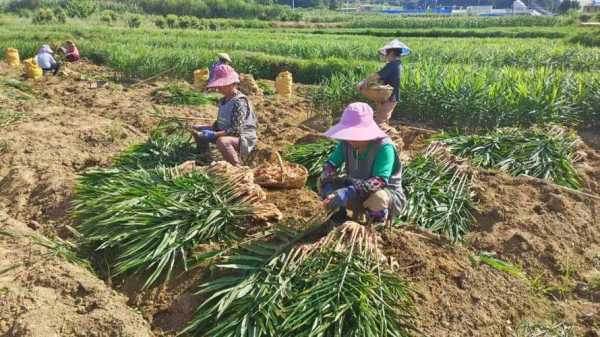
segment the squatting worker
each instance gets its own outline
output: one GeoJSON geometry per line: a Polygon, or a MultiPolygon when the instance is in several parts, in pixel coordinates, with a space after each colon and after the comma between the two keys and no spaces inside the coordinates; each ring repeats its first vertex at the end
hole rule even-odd
{"type": "Polygon", "coordinates": [[[324,205],[331,210],[342,208],[335,216],[336,220],[341,221],[346,217],[346,209],[360,213],[366,213],[370,222],[376,226],[383,225],[388,218],[398,216],[405,203],[405,197],[402,189],[401,180],[402,168],[397,148],[390,138],[386,134],[374,121],[372,108],[366,103],[357,102],[347,106],[342,115],[340,122],[327,131],[324,135],[339,142],[323,167],[323,171],[319,179],[319,192],[324,201],[324,205]],[[342,177],[338,176],[338,170],[344,163],[346,176],[342,177]]]}
{"type": "Polygon", "coordinates": [[[227,53],[219,53],[216,62],[211,65],[209,69],[209,81],[213,78],[214,74],[214,70],[216,66],[224,64],[227,65],[231,65],[232,61],[230,57],[227,53]]]}
{"type": "Polygon", "coordinates": [[[207,153],[209,149],[209,143],[215,143],[225,160],[234,165],[240,165],[242,161],[255,147],[257,140],[257,118],[247,97],[238,90],[239,76],[231,66],[223,64],[214,67],[214,78],[208,82],[207,88],[211,88],[216,90],[224,96],[218,103],[219,110],[216,122],[211,126],[193,126],[193,132],[199,151],[207,153]]]}
{"type": "Polygon", "coordinates": [[[383,68],[377,72],[367,77],[366,80],[359,83],[358,90],[362,91],[367,84],[374,81],[382,81],[384,85],[389,85],[393,87],[392,93],[388,100],[378,106],[375,115],[375,121],[382,127],[387,128],[387,124],[399,99],[399,90],[400,78],[402,71],[402,67],[401,57],[406,56],[411,52],[407,46],[398,40],[395,39],[379,49],[379,53],[387,62],[383,68]]]}
{"type": "Polygon", "coordinates": [[[61,52],[63,52],[65,56],[65,60],[68,62],[75,62],[80,60],[80,56],[79,51],[74,42],[70,40],[67,40],[66,43],[65,47],[61,47],[61,52]]]}
{"type": "Polygon", "coordinates": [[[56,61],[52,54],[54,53],[48,44],[42,46],[42,47],[38,49],[37,54],[35,58],[36,62],[41,69],[46,73],[51,72],[55,75],[57,74],[60,68],[60,64],[56,61]]]}

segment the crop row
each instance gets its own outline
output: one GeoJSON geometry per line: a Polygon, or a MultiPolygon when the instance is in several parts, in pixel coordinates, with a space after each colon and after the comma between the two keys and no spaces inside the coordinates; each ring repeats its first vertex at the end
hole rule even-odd
{"type": "MultiPolygon", "coordinates": [[[[77,28],[61,27],[51,32],[32,32],[12,27],[0,27],[0,47],[15,47],[20,49],[23,56],[31,56],[40,43],[63,40],[68,37],[76,38],[84,54],[95,62],[111,66],[131,77],[147,77],[173,67],[172,75],[189,78],[193,70],[211,64],[217,51],[229,51],[238,70],[251,73],[260,78],[274,78],[279,71],[286,69],[293,73],[295,81],[303,83],[318,83],[324,79],[331,79],[315,97],[325,110],[336,111],[345,103],[354,99],[364,99],[355,93],[354,83],[367,72],[382,65],[372,57],[370,61],[366,50],[375,50],[379,43],[356,39],[353,45],[346,36],[319,41],[316,35],[262,33],[238,31],[234,33],[185,31],[137,30],[114,28],[77,28]],[[346,51],[337,57],[318,56],[306,57],[312,49],[323,50],[331,48],[329,56],[346,51]],[[339,76],[348,73],[358,74],[347,78],[339,76]],[[355,56],[363,52],[364,59],[355,56]]],[[[490,61],[479,64],[466,65],[459,62],[450,62],[442,57],[419,58],[406,65],[401,84],[401,95],[398,113],[406,117],[455,127],[486,128],[549,122],[578,123],[585,126],[597,124],[599,120],[600,92],[600,78],[596,72],[575,72],[554,67],[543,67],[544,62],[530,60],[530,68],[507,66],[495,63],[493,50],[503,54],[502,43],[491,42],[490,50],[484,42],[478,45],[462,39],[445,39],[456,44],[444,47],[442,39],[426,41],[415,39],[416,50],[436,52],[430,45],[438,43],[440,55],[445,50],[453,50],[464,55],[480,53],[490,61]]],[[[598,48],[565,49],[573,59],[598,55],[598,48]]],[[[532,46],[545,51],[541,43],[549,40],[530,40],[532,46]]],[[[512,41],[505,38],[506,45],[512,41]]]]}
{"type": "Polygon", "coordinates": [[[519,39],[530,38],[548,38],[552,39],[559,38],[563,38],[568,36],[567,32],[559,31],[535,30],[501,30],[477,29],[479,30],[467,29],[460,30],[452,29],[402,29],[398,30],[394,29],[322,29],[312,31],[313,34],[328,35],[357,35],[366,36],[389,37],[433,37],[438,38],[442,37],[453,38],[515,38],[519,39]]]}
{"type": "MultiPolygon", "coordinates": [[[[212,60],[213,56],[206,59],[199,57],[209,51],[224,51],[234,54],[244,53],[273,55],[274,59],[285,58],[287,63],[336,63],[336,58],[352,63],[360,62],[366,64],[377,62],[376,50],[390,38],[343,35],[322,36],[311,34],[267,32],[242,30],[233,32],[218,32],[187,30],[168,31],[155,29],[143,30],[104,27],[84,28],[66,26],[54,28],[53,33],[42,34],[13,27],[6,30],[0,27],[1,34],[0,43],[7,46],[14,41],[26,50],[36,48],[30,44],[40,43],[46,39],[60,39],[64,37],[73,37],[92,47],[89,49],[101,54],[110,54],[109,48],[117,48],[121,45],[136,51],[119,55],[125,60],[113,60],[110,65],[118,65],[120,70],[126,70],[122,66],[144,55],[156,60],[164,58],[184,60],[190,58],[199,59],[195,65],[204,65],[212,60]]],[[[531,67],[543,65],[578,71],[600,70],[600,48],[591,48],[574,45],[565,45],[561,40],[537,39],[524,40],[506,39],[420,38],[405,38],[402,40],[412,48],[413,54],[404,61],[410,63],[434,59],[441,63],[449,63],[494,66],[508,66],[531,67]]],[[[317,76],[298,76],[304,83],[314,83],[326,74],[316,73],[317,76]]],[[[141,68],[126,67],[142,75],[147,74],[147,64],[141,68]]],[[[247,61],[235,59],[237,66],[247,61]]],[[[272,77],[265,74],[256,74],[265,77],[272,77]]],[[[112,59],[105,55],[101,59],[112,59]]]]}
{"type": "Polygon", "coordinates": [[[547,26],[557,26],[569,24],[568,19],[562,17],[518,16],[496,17],[474,17],[470,16],[462,17],[447,17],[443,16],[431,17],[400,17],[392,15],[382,15],[369,17],[361,16],[353,16],[344,26],[348,28],[476,28],[499,27],[547,26]]]}
{"type": "MultiPolygon", "coordinates": [[[[462,129],[492,129],[502,126],[527,126],[536,124],[559,123],[571,126],[577,125],[583,128],[600,126],[600,77],[594,73],[577,73],[542,67],[524,70],[508,67],[499,68],[491,67],[474,67],[423,62],[406,67],[401,79],[400,90],[400,99],[396,111],[397,117],[422,121],[444,127],[462,129]]],[[[339,112],[343,106],[352,101],[365,99],[356,90],[354,85],[364,74],[358,73],[337,74],[324,83],[315,97],[319,107],[334,113],[339,112]]]]}

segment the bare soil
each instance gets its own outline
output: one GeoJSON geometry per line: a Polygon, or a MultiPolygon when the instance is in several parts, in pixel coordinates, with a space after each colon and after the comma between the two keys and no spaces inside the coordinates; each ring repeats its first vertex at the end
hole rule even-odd
{"type": "MultiPolygon", "coordinates": [[[[192,294],[196,287],[208,274],[202,268],[175,279],[168,284],[146,291],[139,290],[142,282],[136,277],[106,283],[85,269],[58,256],[47,256],[48,249],[34,244],[29,235],[65,235],[66,225],[74,225],[67,212],[78,175],[91,166],[108,166],[112,158],[131,144],[143,141],[158,120],[155,109],[166,115],[214,119],[216,107],[178,107],[159,105],[152,101],[151,93],[171,81],[165,79],[129,87],[108,81],[111,70],[84,62],[70,66],[66,75],[25,82],[33,89],[28,93],[2,83],[1,79],[15,79],[21,76],[0,62],[0,102],[3,108],[23,113],[24,118],[1,129],[0,145],[0,231],[15,233],[16,237],[0,235],[0,336],[172,336],[187,323],[201,299],[192,294]]],[[[594,288],[595,276],[600,275],[600,200],[559,188],[538,179],[508,176],[502,173],[476,170],[474,192],[479,203],[474,227],[463,244],[454,244],[416,228],[395,229],[383,242],[383,251],[398,262],[400,275],[409,279],[417,291],[415,301],[420,314],[419,327],[425,336],[514,336],[518,327],[525,321],[553,323],[562,322],[574,328],[580,336],[600,336],[600,289],[594,288]],[[494,251],[497,257],[521,267],[528,277],[519,278],[482,264],[473,263],[470,258],[482,251],[494,251]]],[[[290,99],[256,96],[250,97],[260,120],[261,147],[281,148],[324,130],[328,122],[312,108],[308,94],[310,87],[298,86],[296,95],[290,99]]],[[[282,209],[286,222],[301,222],[313,216],[320,203],[317,195],[308,189],[268,191],[268,199],[282,209]]],[[[600,157],[596,132],[583,133],[582,160],[576,165],[587,186],[586,193],[600,194],[600,157]]],[[[396,130],[393,136],[400,143],[407,158],[422,150],[430,132],[414,126],[393,124],[396,130]]]]}
{"type": "Polygon", "coordinates": [[[27,227],[24,223],[17,221],[0,211],[0,279],[0,336],[31,337],[89,336],[124,337],[152,337],[150,325],[133,309],[127,305],[127,297],[109,288],[91,272],[78,265],[67,262],[60,257],[54,256],[52,251],[35,243],[35,239],[39,240],[40,234],[27,227]]]}

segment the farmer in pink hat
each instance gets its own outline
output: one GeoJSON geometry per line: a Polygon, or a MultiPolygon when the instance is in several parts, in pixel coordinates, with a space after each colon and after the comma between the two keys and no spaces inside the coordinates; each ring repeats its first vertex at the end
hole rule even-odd
{"type": "Polygon", "coordinates": [[[255,146],[257,141],[257,118],[247,97],[238,90],[239,76],[232,67],[226,64],[221,64],[214,67],[214,76],[208,83],[207,88],[216,90],[223,95],[223,99],[218,103],[219,110],[217,119],[212,126],[193,126],[193,132],[199,151],[208,153],[210,143],[215,143],[225,160],[234,165],[240,165],[242,161],[252,150],[255,146]]]}
{"type": "Polygon", "coordinates": [[[399,215],[405,203],[405,198],[401,184],[401,176],[402,168],[397,148],[390,138],[379,127],[373,119],[373,110],[368,104],[359,102],[348,105],[343,112],[340,122],[323,134],[328,137],[340,141],[324,166],[322,174],[319,180],[319,191],[326,207],[331,210],[342,208],[341,212],[335,215],[337,221],[342,221],[346,216],[346,210],[350,209],[355,213],[366,213],[369,222],[377,226],[384,224],[387,219],[393,219],[399,215]],[[338,178],[338,170],[345,164],[346,177],[338,178]]]}

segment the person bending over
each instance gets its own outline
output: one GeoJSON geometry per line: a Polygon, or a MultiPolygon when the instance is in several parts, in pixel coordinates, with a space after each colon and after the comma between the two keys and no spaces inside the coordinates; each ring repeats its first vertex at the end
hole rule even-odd
{"type": "Polygon", "coordinates": [[[52,54],[53,52],[49,45],[45,44],[39,49],[35,58],[37,65],[43,70],[45,74],[51,72],[55,75],[57,74],[60,68],[60,64],[56,61],[52,54]]]}

